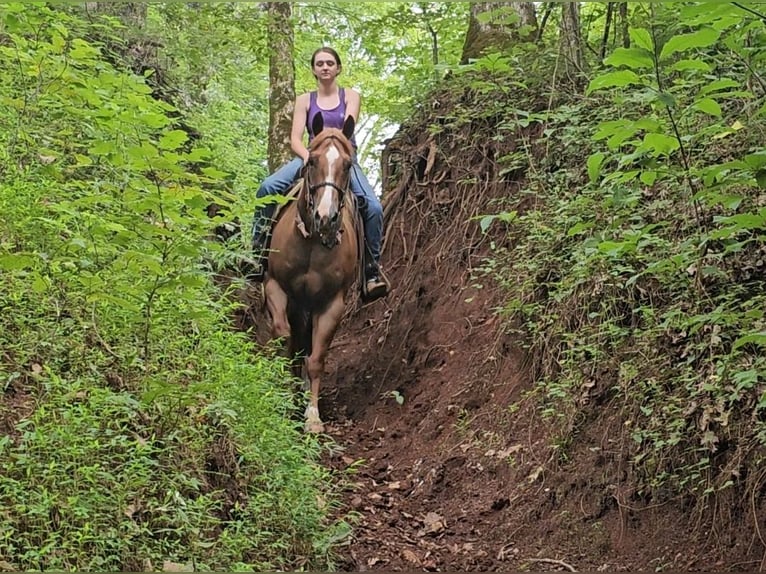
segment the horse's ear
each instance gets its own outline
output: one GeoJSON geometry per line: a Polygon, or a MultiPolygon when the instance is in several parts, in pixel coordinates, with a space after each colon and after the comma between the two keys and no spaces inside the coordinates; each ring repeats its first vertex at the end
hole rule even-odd
{"type": "Polygon", "coordinates": [[[346,138],[351,139],[354,133],[355,125],[355,120],[353,116],[350,115],[346,117],[343,125],[342,132],[346,137],[346,138]]]}
{"type": "Polygon", "coordinates": [[[322,130],[324,126],[323,118],[321,112],[317,112],[314,116],[312,122],[312,131],[315,138],[322,130]]]}

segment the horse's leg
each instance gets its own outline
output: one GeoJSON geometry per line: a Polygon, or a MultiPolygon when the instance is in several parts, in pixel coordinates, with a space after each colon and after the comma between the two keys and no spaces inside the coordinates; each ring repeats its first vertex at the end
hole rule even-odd
{"type": "Polygon", "coordinates": [[[276,281],[268,278],[264,286],[265,298],[268,311],[271,318],[271,333],[273,339],[282,338],[288,355],[292,356],[292,350],[291,331],[287,313],[288,298],[286,294],[276,281]]]}
{"type": "Polygon", "coordinates": [[[320,379],[323,374],[328,350],[344,312],[345,304],[343,293],[339,293],[324,312],[315,315],[313,319],[312,351],[307,360],[307,368],[310,385],[310,402],[306,410],[306,431],[311,432],[323,432],[324,427],[319,414],[318,402],[319,398],[320,379]]]}

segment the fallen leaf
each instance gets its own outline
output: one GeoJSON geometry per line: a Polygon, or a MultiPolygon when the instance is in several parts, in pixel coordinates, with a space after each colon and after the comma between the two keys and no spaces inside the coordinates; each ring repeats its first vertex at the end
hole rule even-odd
{"type": "Polygon", "coordinates": [[[506,449],[501,450],[497,452],[497,457],[503,459],[508,457],[522,450],[522,444],[518,444],[510,447],[506,449]]]}
{"type": "Polygon", "coordinates": [[[412,551],[408,549],[403,549],[401,552],[401,557],[405,560],[413,564],[420,565],[421,562],[418,556],[412,551]]]}
{"type": "Polygon", "coordinates": [[[542,474],[544,470],[542,466],[538,466],[528,477],[528,482],[532,483],[536,482],[540,477],[542,474]]]}
{"type": "Polygon", "coordinates": [[[446,522],[442,516],[434,512],[428,512],[425,516],[423,520],[424,524],[424,529],[426,534],[436,534],[443,531],[446,527],[446,522]]]}

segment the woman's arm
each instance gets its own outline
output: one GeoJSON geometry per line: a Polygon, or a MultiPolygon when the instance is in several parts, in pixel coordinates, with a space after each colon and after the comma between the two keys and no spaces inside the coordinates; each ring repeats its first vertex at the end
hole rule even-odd
{"type": "Polygon", "coordinates": [[[361,108],[361,99],[359,93],[352,89],[346,87],[345,91],[346,101],[346,116],[353,116],[356,122],[359,123],[359,116],[361,108]]]}
{"type": "Polygon", "coordinates": [[[295,154],[303,159],[304,163],[308,160],[309,154],[308,150],[304,144],[303,139],[307,118],[310,94],[306,93],[297,97],[295,101],[290,141],[291,147],[295,154]]]}

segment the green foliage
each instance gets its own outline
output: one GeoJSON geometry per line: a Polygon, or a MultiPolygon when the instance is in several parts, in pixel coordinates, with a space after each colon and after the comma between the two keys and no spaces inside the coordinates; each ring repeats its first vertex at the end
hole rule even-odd
{"type": "Polygon", "coordinates": [[[559,424],[563,444],[570,444],[584,420],[608,407],[621,421],[627,453],[641,495],[658,499],[678,493],[701,498],[733,485],[759,464],[766,440],[763,412],[766,394],[766,364],[761,353],[764,342],[764,169],[763,58],[764,22],[732,5],[653,4],[647,26],[630,28],[631,48],[617,48],[604,60],[605,69],[591,79],[586,99],[564,101],[543,113],[515,111],[508,130],[522,135],[531,118],[545,130],[545,143],[529,144],[527,180],[520,198],[536,197],[536,209],[521,209],[515,198],[498,215],[481,218],[482,228],[491,232],[493,219],[509,218],[511,241],[501,242],[481,272],[493,275],[510,290],[504,313],[526,338],[537,369],[542,413],[559,424]]]}
{"type": "Polygon", "coordinates": [[[10,432],[0,440],[0,556],[18,570],[137,570],[169,568],[277,570],[329,566],[333,544],[348,530],[344,521],[332,525],[327,517],[333,503],[329,477],[317,463],[319,444],[299,432],[290,377],[280,360],[256,354],[247,338],[230,330],[231,306],[213,284],[212,269],[221,257],[221,246],[206,239],[213,228],[205,207],[227,195],[225,172],[209,159],[216,155],[195,143],[171,105],[155,99],[144,78],[125,72],[106,60],[95,33],[102,39],[108,30],[42,4],[7,3],[0,8],[3,42],[0,51],[0,102],[5,120],[0,126],[3,158],[0,306],[9,311],[0,315],[0,380],[4,393],[0,413],[10,432]]]}

